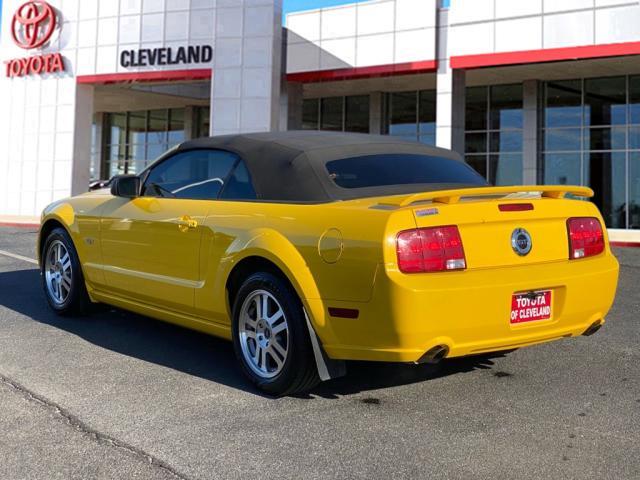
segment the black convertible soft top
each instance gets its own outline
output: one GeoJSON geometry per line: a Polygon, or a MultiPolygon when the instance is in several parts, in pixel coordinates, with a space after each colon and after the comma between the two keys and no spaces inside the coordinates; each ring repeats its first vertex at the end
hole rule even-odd
{"type": "Polygon", "coordinates": [[[391,185],[360,188],[342,188],[333,181],[326,168],[327,162],[346,158],[385,154],[405,154],[424,155],[461,161],[459,156],[454,152],[388,136],[314,131],[290,131],[284,132],[240,134],[201,138],[185,142],[170,153],[198,149],[220,149],[235,153],[244,160],[248,168],[259,199],[265,201],[318,203],[386,195],[403,194],[438,190],[462,185],[458,183],[448,184],[413,184],[391,185]]]}

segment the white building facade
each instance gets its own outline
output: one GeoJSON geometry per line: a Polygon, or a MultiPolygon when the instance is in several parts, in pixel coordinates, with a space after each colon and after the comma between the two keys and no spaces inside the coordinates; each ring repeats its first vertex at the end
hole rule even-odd
{"type": "Polygon", "coordinates": [[[636,0],[455,0],[445,9],[438,0],[375,0],[290,14],[282,21],[282,0],[59,0],[40,1],[4,0],[2,17],[0,99],[4,112],[0,125],[0,214],[35,215],[53,199],[86,191],[91,180],[138,171],[173,144],[202,135],[301,128],[388,134],[453,149],[490,181],[497,184],[542,183],[590,185],[614,239],[636,242],[640,235],[640,5],[636,0]]]}

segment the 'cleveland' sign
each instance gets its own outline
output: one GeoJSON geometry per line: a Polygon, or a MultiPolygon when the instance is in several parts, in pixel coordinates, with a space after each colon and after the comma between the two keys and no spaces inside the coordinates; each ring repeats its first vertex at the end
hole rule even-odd
{"type": "Polygon", "coordinates": [[[211,46],[206,45],[200,46],[193,46],[173,48],[172,47],[148,49],[128,50],[122,51],[120,55],[120,65],[125,68],[155,66],[196,64],[203,63],[210,63],[213,57],[213,50],[211,46]]]}

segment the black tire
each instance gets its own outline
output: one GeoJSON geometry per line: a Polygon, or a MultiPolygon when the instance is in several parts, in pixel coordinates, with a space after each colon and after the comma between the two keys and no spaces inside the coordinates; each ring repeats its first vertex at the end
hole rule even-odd
{"type": "Polygon", "coordinates": [[[62,228],[55,228],[49,234],[45,240],[42,250],[40,267],[41,271],[41,282],[45,297],[52,310],[59,315],[64,316],[74,316],[87,314],[90,308],[91,302],[88,295],[78,255],[72,240],[68,233],[62,228]],[[57,302],[50,291],[47,284],[47,279],[45,271],[47,262],[47,256],[50,252],[50,249],[58,242],[62,243],[68,253],[71,266],[71,285],[66,297],[63,302],[57,302]]]}
{"type": "Polygon", "coordinates": [[[317,369],[302,304],[292,287],[280,277],[271,273],[260,272],[251,275],[244,281],[238,291],[233,303],[233,313],[232,330],[234,351],[244,373],[258,388],[269,395],[282,396],[302,393],[309,390],[319,383],[317,369]],[[255,373],[245,357],[242,349],[239,329],[241,309],[249,296],[260,290],[268,292],[276,299],[283,311],[288,328],[288,352],[280,371],[274,378],[264,378],[255,373]]]}

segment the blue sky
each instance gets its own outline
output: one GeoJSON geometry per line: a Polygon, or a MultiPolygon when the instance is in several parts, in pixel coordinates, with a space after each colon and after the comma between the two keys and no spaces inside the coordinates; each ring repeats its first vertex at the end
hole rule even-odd
{"type": "Polygon", "coordinates": [[[340,5],[352,3],[355,3],[359,0],[284,0],[283,4],[284,14],[296,11],[315,9],[323,7],[340,5]]]}

